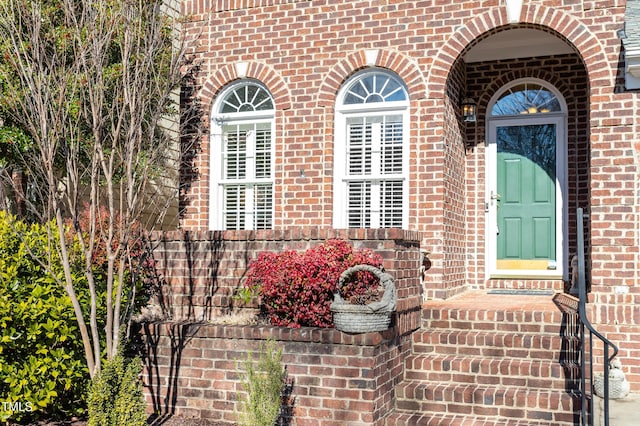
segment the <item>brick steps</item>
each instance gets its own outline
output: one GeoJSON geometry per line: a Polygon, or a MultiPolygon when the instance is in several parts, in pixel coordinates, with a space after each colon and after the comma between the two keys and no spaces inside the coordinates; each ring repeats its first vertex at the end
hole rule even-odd
{"type": "Polygon", "coordinates": [[[401,411],[426,414],[431,413],[435,414],[440,413],[482,416],[486,417],[490,416],[496,419],[526,419],[532,421],[545,421],[549,424],[557,425],[572,421],[572,412],[575,401],[568,393],[552,389],[528,389],[524,387],[450,383],[427,383],[415,381],[406,381],[396,387],[396,408],[401,411]]]}
{"type": "Polygon", "coordinates": [[[422,327],[412,335],[412,354],[405,359],[405,379],[395,387],[396,404],[394,412],[386,419],[386,426],[405,425],[448,425],[452,426],[479,425],[495,426],[500,425],[573,425],[574,413],[580,400],[566,391],[565,368],[559,362],[562,358],[562,314],[548,297],[492,296],[484,294],[471,294],[459,299],[431,302],[423,307],[422,327]]]}
{"type": "Polygon", "coordinates": [[[458,415],[452,414],[448,415],[434,416],[429,413],[410,413],[396,412],[387,417],[386,426],[488,426],[550,426],[549,421],[538,421],[523,419],[497,419],[494,417],[490,417],[470,415],[458,415]]]}
{"type": "Polygon", "coordinates": [[[425,356],[421,354],[414,354],[405,359],[405,379],[409,380],[431,382],[449,382],[488,385],[523,386],[530,388],[554,389],[565,390],[565,380],[562,366],[556,361],[537,359],[507,358],[473,358],[466,356],[435,354],[431,356],[425,356]]]}

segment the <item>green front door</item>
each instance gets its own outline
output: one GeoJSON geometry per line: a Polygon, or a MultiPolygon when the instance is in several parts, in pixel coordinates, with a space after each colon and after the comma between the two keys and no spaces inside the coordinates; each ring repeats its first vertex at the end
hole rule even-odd
{"type": "Polygon", "coordinates": [[[497,202],[497,213],[496,270],[556,270],[556,219],[556,124],[536,124],[531,125],[500,126],[496,127],[496,139],[497,193],[491,197],[497,202]]]}

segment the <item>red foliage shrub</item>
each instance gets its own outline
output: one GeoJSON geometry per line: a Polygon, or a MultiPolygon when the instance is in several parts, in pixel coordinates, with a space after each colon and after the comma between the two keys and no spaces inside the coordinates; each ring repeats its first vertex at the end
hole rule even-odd
{"type": "MultiPolygon", "coordinates": [[[[146,237],[141,225],[136,220],[128,230],[128,241],[126,246],[119,249],[126,249],[127,253],[122,258],[129,263],[128,270],[142,271],[146,275],[153,267],[153,259],[149,256],[146,237]]],[[[92,265],[101,270],[105,271],[108,263],[107,248],[111,215],[106,207],[101,205],[96,210],[94,243],[91,261],[92,265]]],[[[78,215],[78,221],[76,225],[84,236],[85,244],[89,244],[89,230],[93,219],[89,204],[85,203],[78,215]]],[[[123,227],[124,219],[120,214],[115,214],[113,227],[112,250],[116,251],[122,243],[121,231],[123,227]]],[[[68,219],[67,224],[68,228],[72,228],[73,222],[68,219]]],[[[69,231],[68,238],[74,238],[74,234],[69,231]]]]}
{"type": "MultiPolygon", "coordinates": [[[[153,292],[157,291],[155,278],[154,260],[150,253],[146,235],[139,222],[132,223],[127,232],[127,241],[124,245],[122,233],[124,218],[118,213],[113,218],[106,206],[100,206],[96,209],[94,218],[89,204],[85,203],[78,215],[76,224],[69,218],[66,223],[68,231],[66,236],[70,241],[79,236],[76,232],[81,235],[87,247],[92,237],[93,244],[90,261],[99,299],[97,309],[104,309],[107,290],[108,262],[108,252],[110,220],[113,219],[111,244],[112,252],[123,250],[116,258],[114,285],[117,285],[119,262],[124,262],[123,291],[123,308],[138,310],[147,303],[153,292]],[[93,236],[89,233],[92,223],[95,227],[95,232],[93,236]]],[[[84,257],[87,253],[78,254],[82,259],[82,268],[84,268],[84,257]]]]}
{"type": "MultiPolygon", "coordinates": [[[[380,256],[367,249],[355,250],[348,242],[341,240],[331,240],[301,253],[291,250],[279,253],[263,252],[250,264],[244,287],[255,291],[261,298],[262,307],[273,325],[297,328],[301,326],[324,327],[332,327],[333,323],[330,305],[337,287],[340,274],[348,268],[358,264],[367,264],[378,267],[383,264],[380,256]]],[[[377,278],[368,272],[359,272],[348,281],[343,289],[345,297],[364,294],[370,289],[378,286],[377,278]]]]}

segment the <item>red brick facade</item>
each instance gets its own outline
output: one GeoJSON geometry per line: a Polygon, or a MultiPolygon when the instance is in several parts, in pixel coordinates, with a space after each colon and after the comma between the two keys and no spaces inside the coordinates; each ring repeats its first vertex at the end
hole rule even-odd
{"type": "MultiPolygon", "coordinates": [[[[276,229],[311,226],[332,227],[334,111],[337,91],[350,75],[371,65],[394,71],[406,84],[411,102],[409,228],[423,233],[423,250],[430,252],[431,269],[425,280],[426,296],[447,297],[470,288],[522,286],[517,281],[485,281],[484,237],[484,117],[490,97],[506,83],[517,78],[532,77],[543,79],[561,90],[568,107],[568,223],[569,253],[575,252],[575,207],[591,210],[594,284],[606,293],[613,284],[634,288],[637,263],[635,137],[639,125],[633,109],[638,105],[637,93],[624,91],[621,78],[620,41],[616,32],[624,26],[624,2],[525,2],[519,25],[508,25],[501,3],[443,2],[431,5],[420,2],[309,2],[265,1],[183,2],[186,32],[197,39],[195,53],[200,69],[195,81],[205,129],[191,173],[184,176],[182,228],[196,230],[209,229],[210,155],[208,117],[216,96],[226,85],[243,77],[257,79],[269,89],[275,101],[277,133],[275,168],[274,225],[276,229]],[[576,51],[562,56],[466,64],[462,56],[472,47],[490,35],[518,28],[537,29],[553,35],[576,51]],[[458,101],[467,93],[478,101],[479,119],[474,129],[461,125],[458,101]],[[366,63],[368,50],[376,51],[375,64],[366,63]],[[247,65],[243,76],[238,76],[238,62],[247,65]]],[[[562,289],[562,282],[528,282],[529,287],[562,289]]]]}
{"type": "MultiPolygon", "coordinates": [[[[488,279],[485,249],[485,117],[490,100],[506,83],[521,78],[536,78],[550,83],[561,93],[567,105],[567,252],[561,261],[568,267],[568,256],[576,252],[575,209],[582,206],[589,214],[588,233],[594,324],[611,333],[620,345],[622,362],[634,375],[634,390],[640,389],[640,334],[636,324],[640,324],[640,218],[638,160],[640,145],[640,93],[624,90],[624,64],[618,32],[624,27],[626,1],[525,0],[519,24],[508,24],[502,1],[425,1],[365,0],[361,1],[229,0],[225,1],[187,0],[182,2],[185,33],[193,38],[198,73],[195,77],[195,92],[204,129],[182,185],[182,229],[200,233],[208,230],[211,211],[210,188],[209,114],[217,95],[230,83],[246,77],[260,81],[271,93],[275,103],[277,136],[275,152],[274,227],[277,232],[328,232],[332,225],[335,102],[344,81],[358,71],[372,66],[391,70],[405,82],[410,99],[409,230],[421,232],[421,250],[427,252],[430,266],[422,282],[423,298],[448,298],[467,290],[507,287],[563,290],[567,284],[557,279],[488,279]],[[571,53],[465,64],[464,55],[480,42],[496,34],[522,28],[544,31],[571,48],[571,53]],[[467,94],[478,102],[478,120],[472,127],[462,122],[459,102],[467,94]],[[246,64],[246,71],[239,75],[239,63],[246,64]]],[[[224,238],[239,244],[249,234],[227,232],[224,238]]]]}

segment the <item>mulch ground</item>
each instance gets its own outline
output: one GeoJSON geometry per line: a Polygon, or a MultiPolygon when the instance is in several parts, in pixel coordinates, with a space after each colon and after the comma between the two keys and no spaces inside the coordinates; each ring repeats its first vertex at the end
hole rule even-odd
{"type": "MultiPolygon", "coordinates": [[[[176,417],[168,417],[170,418],[160,419],[148,424],[155,426],[229,426],[229,423],[223,423],[213,422],[209,420],[201,419],[188,419],[176,417]]],[[[84,420],[70,420],[68,421],[43,421],[29,424],[25,426],[86,426],[88,423],[84,420]]],[[[16,424],[9,424],[9,426],[19,426],[16,424]]]]}

